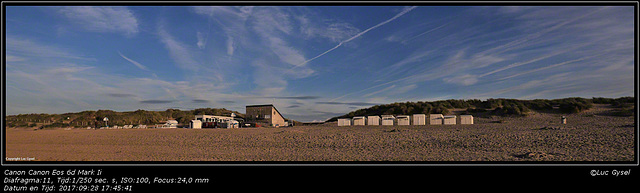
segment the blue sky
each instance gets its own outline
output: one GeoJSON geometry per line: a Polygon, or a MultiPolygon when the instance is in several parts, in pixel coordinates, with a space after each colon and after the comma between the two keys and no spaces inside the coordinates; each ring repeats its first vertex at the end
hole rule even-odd
{"type": "Polygon", "coordinates": [[[489,98],[548,99],[571,97],[618,97],[634,95],[634,7],[566,6],[276,6],[100,6],[94,7],[6,6],[6,78],[6,114],[77,112],[87,110],[109,109],[117,111],[210,108],[224,108],[244,112],[246,105],[273,103],[286,117],[302,121],[320,121],[358,109],[380,104],[410,101],[431,101],[447,99],[485,99],[489,98]]]}

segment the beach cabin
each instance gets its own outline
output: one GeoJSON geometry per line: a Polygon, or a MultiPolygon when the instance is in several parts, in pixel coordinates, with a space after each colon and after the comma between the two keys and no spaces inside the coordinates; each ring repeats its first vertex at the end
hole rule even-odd
{"type": "Polygon", "coordinates": [[[175,120],[169,120],[161,127],[166,128],[177,128],[178,124],[179,123],[175,120]]]}
{"type": "Polygon", "coordinates": [[[380,125],[380,116],[367,116],[367,125],[380,125]]]}
{"type": "Polygon", "coordinates": [[[473,116],[471,115],[460,115],[460,124],[473,124],[473,116]]]}
{"type": "Polygon", "coordinates": [[[444,119],[442,114],[431,114],[430,113],[429,118],[430,125],[439,125],[443,124],[443,119],[444,119]]]}
{"type": "Polygon", "coordinates": [[[356,125],[366,125],[366,117],[362,116],[356,116],[358,117],[353,117],[353,123],[354,127],[356,125]]]}
{"type": "Polygon", "coordinates": [[[454,115],[450,115],[452,116],[444,116],[443,123],[445,125],[455,125],[456,123],[456,116],[454,115]]]}
{"type": "Polygon", "coordinates": [[[189,128],[196,129],[201,129],[202,127],[202,121],[198,120],[191,120],[189,126],[189,128]]]}
{"type": "Polygon", "coordinates": [[[397,125],[410,125],[410,116],[408,115],[398,115],[396,119],[397,121],[397,125]]]}
{"type": "Polygon", "coordinates": [[[395,119],[396,118],[392,115],[382,115],[382,118],[381,125],[394,125],[395,119]]]}
{"type": "Polygon", "coordinates": [[[340,118],[342,119],[338,119],[338,126],[350,126],[351,124],[351,119],[345,118],[340,118]]]}
{"type": "Polygon", "coordinates": [[[424,114],[414,114],[413,117],[413,125],[425,125],[426,117],[426,115],[424,114]]]}

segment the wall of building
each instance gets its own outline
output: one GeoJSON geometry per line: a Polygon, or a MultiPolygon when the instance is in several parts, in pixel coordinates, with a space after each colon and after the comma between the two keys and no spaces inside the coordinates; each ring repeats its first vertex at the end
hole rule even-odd
{"type": "Polygon", "coordinates": [[[443,115],[441,114],[431,114],[430,113],[429,118],[430,125],[442,125],[443,123],[443,115]]]}
{"type": "Polygon", "coordinates": [[[424,114],[414,114],[413,117],[413,125],[425,125],[425,123],[426,115],[424,114]]]}
{"type": "Polygon", "coordinates": [[[380,125],[380,117],[378,116],[368,116],[367,119],[367,125],[380,125]]]}
{"type": "Polygon", "coordinates": [[[466,116],[462,115],[464,116],[460,116],[460,123],[463,124],[473,124],[473,116],[466,116]]]}
{"type": "Polygon", "coordinates": [[[274,108],[276,107],[272,107],[271,112],[271,126],[286,126],[285,123],[284,117],[274,108]]]}
{"type": "Polygon", "coordinates": [[[268,105],[262,106],[247,106],[246,109],[245,120],[248,122],[262,123],[266,126],[285,126],[285,121],[283,116],[276,110],[274,106],[268,105]]]}

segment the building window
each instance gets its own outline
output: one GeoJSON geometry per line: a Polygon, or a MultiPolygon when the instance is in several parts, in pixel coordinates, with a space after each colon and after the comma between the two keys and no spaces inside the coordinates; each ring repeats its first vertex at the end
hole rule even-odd
{"type": "Polygon", "coordinates": [[[266,119],[270,119],[272,117],[269,115],[265,115],[265,116],[266,119]]]}

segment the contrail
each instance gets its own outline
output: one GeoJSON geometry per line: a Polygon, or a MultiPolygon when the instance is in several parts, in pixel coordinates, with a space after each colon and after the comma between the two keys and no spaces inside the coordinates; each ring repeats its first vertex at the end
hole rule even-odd
{"type": "Polygon", "coordinates": [[[128,58],[118,51],[119,55],[126,60],[130,62],[139,68],[143,70],[149,71],[149,69],[145,66],[133,60],[128,58]]]}
{"type": "Polygon", "coordinates": [[[403,40],[402,43],[405,43],[414,39],[418,37],[434,31],[439,29],[449,24],[450,23],[446,23],[437,27],[422,33],[411,38],[407,40],[403,40]]]}
{"type": "Polygon", "coordinates": [[[417,8],[417,6],[413,6],[404,10],[393,17],[376,25],[365,30],[346,40],[339,42],[339,44],[332,48],[318,55],[295,66],[288,71],[290,71],[296,68],[316,59],[338,48],[344,44],[349,42],[363,35],[369,31],[379,27],[388,23],[407,13],[416,8],[417,8]]]}

